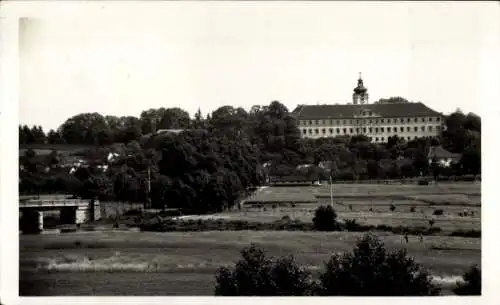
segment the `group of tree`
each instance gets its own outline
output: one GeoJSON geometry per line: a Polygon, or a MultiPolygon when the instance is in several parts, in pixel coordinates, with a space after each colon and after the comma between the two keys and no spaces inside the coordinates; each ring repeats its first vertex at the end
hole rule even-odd
{"type": "Polygon", "coordinates": [[[200,212],[207,212],[232,207],[249,187],[263,184],[265,176],[301,176],[311,180],[332,178],[338,180],[375,179],[413,177],[432,172],[432,167],[427,158],[427,152],[430,146],[440,144],[452,152],[462,154],[461,163],[444,174],[480,173],[480,118],[473,114],[453,113],[445,119],[446,130],[441,136],[433,138],[420,138],[410,141],[394,136],[389,138],[387,143],[371,143],[366,136],[307,139],[301,138],[296,119],[283,104],[275,101],[266,106],[254,106],[248,111],[230,106],[222,106],[205,117],[198,111],[192,120],[187,112],[179,108],[151,109],[143,112],[139,118],[106,116],[95,113],[79,114],[67,120],[56,131],[52,130],[46,135],[40,127],[19,126],[19,144],[40,143],[59,143],[92,145],[83,155],[89,166],[79,168],[71,175],[68,168],[61,167],[66,157],[64,153],[53,151],[49,156],[39,156],[32,150],[20,157],[20,193],[67,192],[80,196],[114,200],[143,201],[150,197],[154,206],[172,206],[200,212]],[[183,129],[182,133],[155,133],[160,129],[183,129]],[[108,162],[105,157],[111,152],[117,153],[119,157],[115,162],[108,162]],[[108,165],[106,171],[97,165],[108,165]],[[312,165],[300,168],[301,163],[312,165]]]}
{"type": "MultiPolygon", "coordinates": [[[[375,236],[368,234],[358,241],[352,252],[333,254],[325,264],[316,280],[308,270],[297,263],[292,256],[277,258],[267,257],[263,250],[254,245],[244,249],[241,253],[242,257],[233,268],[222,267],[217,271],[216,280],[215,294],[225,296],[432,296],[440,294],[440,288],[436,286],[428,272],[403,250],[391,251],[386,250],[384,244],[375,236]]],[[[464,275],[464,282],[458,283],[455,293],[463,295],[481,295],[481,272],[476,266],[464,275]]]]}

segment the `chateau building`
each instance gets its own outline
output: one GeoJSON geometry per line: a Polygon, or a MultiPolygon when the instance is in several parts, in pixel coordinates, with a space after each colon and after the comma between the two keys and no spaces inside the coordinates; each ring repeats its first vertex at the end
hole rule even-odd
{"type": "Polygon", "coordinates": [[[293,112],[298,122],[298,126],[303,138],[313,138],[362,135],[369,137],[372,142],[382,143],[387,141],[390,136],[396,135],[405,139],[410,140],[420,137],[438,136],[441,132],[443,127],[443,115],[431,109],[422,103],[404,102],[376,103],[369,104],[368,91],[360,75],[357,86],[354,90],[352,104],[316,105],[299,105],[293,112]]]}

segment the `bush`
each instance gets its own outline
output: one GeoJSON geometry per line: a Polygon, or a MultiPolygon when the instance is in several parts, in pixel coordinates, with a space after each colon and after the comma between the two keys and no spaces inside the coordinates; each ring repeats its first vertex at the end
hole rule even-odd
{"type": "Polygon", "coordinates": [[[347,231],[358,232],[367,230],[367,228],[366,228],[358,223],[357,223],[355,219],[347,219],[345,220],[344,221],[344,227],[347,231]]]}
{"type": "Polygon", "coordinates": [[[329,205],[323,206],[318,207],[315,211],[315,215],[313,219],[314,226],[316,230],[321,231],[333,231],[338,229],[338,224],[336,220],[337,215],[334,209],[329,205]]]}
{"type": "Polygon", "coordinates": [[[297,265],[292,256],[276,259],[267,258],[263,250],[259,249],[254,244],[245,249],[241,252],[242,258],[235,265],[234,270],[224,267],[220,268],[216,274],[216,280],[215,295],[222,296],[306,296],[312,294],[311,288],[313,287],[310,274],[304,269],[297,265]]]}
{"type": "Polygon", "coordinates": [[[481,236],[481,230],[470,230],[466,231],[460,230],[456,230],[451,233],[450,236],[463,237],[480,238],[481,236]]]}
{"type": "Polygon", "coordinates": [[[415,207],[412,206],[410,209],[410,212],[413,213],[415,212],[415,207]]]}
{"type": "Polygon", "coordinates": [[[385,249],[383,243],[371,234],[367,234],[357,244],[352,253],[337,254],[332,256],[326,264],[326,270],[320,274],[320,294],[325,296],[330,295],[355,296],[412,296],[435,295],[439,294],[440,289],[431,283],[431,279],[428,273],[408,255],[405,250],[390,252],[385,249]]]}
{"type": "Polygon", "coordinates": [[[391,204],[390,207],[391,212],[394,212],[396,208],[394,204],[391,204]]]}
{"type": "Polygon", "coordinates": [[[464,282],[457,282],[457,287],[452,291],[458,295],[481,295],[481,271],[478,266],[474,265],[468,271],[464,273],[463,278],[464,282]]]}
{"type": "Polygon", "coordinates": [[[434,209],[433,215],[443,215],[444,213],[445,212],[441,209],[436,209],[435,211],[434,209]]]}
{"type": "Polygon", "coordinates": [[[418,183],[418,185],[429,185],[429,181],[425,180],[419,180],[418,183]]]}

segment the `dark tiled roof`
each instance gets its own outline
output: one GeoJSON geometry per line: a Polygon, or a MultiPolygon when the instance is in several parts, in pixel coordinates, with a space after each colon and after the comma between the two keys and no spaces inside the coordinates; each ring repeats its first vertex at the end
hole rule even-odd
{"type": "Polygon", "coordinates": [[[448,151],[441,146],[432,146],[434,147],[430,147],[428,157],[431,158],[435,157],[438,158],[449,158],[455,160],[459,160],[461,156],[460,154],[452,153],[448,151]]]}
{"type": "Polygon", "coordinates": [[[431,109],[419,101],[418,103],[392,103],[356,105],[352,104],[326,105],[300,105],[292,112],[299,119],[317,119],[340,118],[352,118],[355,114],[360,115],[363,110],[371,111],[373,114],[380,115],[384,117],[399,117],[422,116],[436,116],[441,114],[431,109]]]}

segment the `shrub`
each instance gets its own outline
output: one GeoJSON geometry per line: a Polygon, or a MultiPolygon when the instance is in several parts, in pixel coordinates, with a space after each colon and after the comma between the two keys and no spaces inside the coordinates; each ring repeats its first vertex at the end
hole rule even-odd
{"type": "Polygon", "coordinates": [[[463,237],[480,238],[481,236],[481,230],[470,230],[466,231],[460,230],[456,230],[451,233],[450,236],[463,237]]]}
{"type": "Polygon", "coordinates": [[[274,210],[277,208],[277,204],[273,204],[272,207],[273,211],[274,210]]]}
{"type": "Polygon", "coordinates": [[[412,206],[410,209],[410,212],[413,213],[415,212],[415,207],[412,206]]]}
{"type": "Polygon", "coordinates": [[[326,270],[320,274],[320,295],[364,296],[411,296],[436,295],[440,292],[439,288],[432,284],[429,274],[407,254],[405,250],[401,250],[393,252],[386,251],[384,244],[371,234],[367,234],[364,238],[359,241],[351,253],[337,254],[332,256],[325,266],[326,270]]]}
{"type": "Polygon", "coordinates": [[[431,227],[435,224],[435,220],[431,219],[428,221],[428,222],[431,227]]]}
{"type": "Polygon", "coordinates": [[[394,212],[396,208],[394,204],[391,204],[390,207],[391,212],[394,212]]]}
{"type": "Polygon", "coordinates": [[[218,269],[216,276],[216,280],[215,295],[222,296],[304,296],[311,295],[311,276],[306,270],[297,265],[292,256],[276,259],[267,258],[263,250],[259,249],[254,244],[245,249],[241,252],[242,258],[236,264],[233,270],[225,267],[218,269]]]}
{"type": "Polygon", "coordinates": [[[349,204],[349,210],[352,211],[353,209],[352,204],[349,204]]]}
{"type": "Polygon", "coordinates": [[[452,291],[458,295],[481,295],[481,270],[478,266],[474,265],[468,271],[464,273],[463,278],[464,282],[457,282],[457,287],[452,291]]]}
{"type": "Polygon", "coordinates": [[[294,204],[293,202],[291,205],[292,208],[295,208],[296,206],[295,202],[294,204]]]}
{"type": "Polygon", "coordinates": [[[338,229],[338,224],[336,220],[337,215],[334,209],[329,205],[325,206],[321,206],[316,209],[315,214],[313,221],[315,229],[321,231],[332,231],[338,229]]]}
{"type": "Polygon", "coordinates": [[[436,209],[435,211],[434,209],[433,215],[443,215],[444,213],[445,212],[441,209],[436,209]]]}
{"type": "Polygon", "coordinates": [[[345,219],[344,222],[344,228],[348,231],[352,231],[356,232],[363,231],[367,228],[365,228],[361,225],[358,223],[357,223],[355,219],[345,219]]]}
{"type": "Polygon", "coordinates": [[[425,180],[419,180],[418,183],[418,185],[429,185],[429,181],[425,180]]]}

